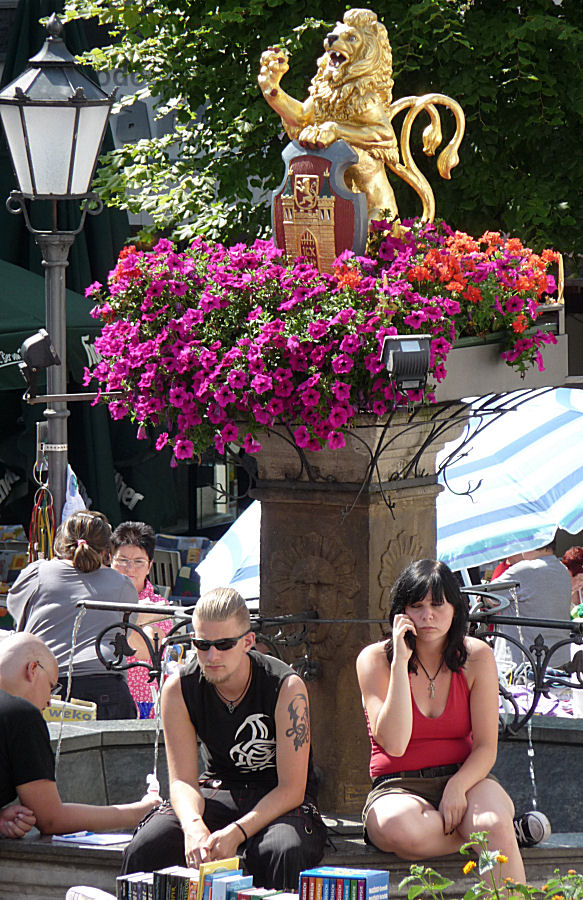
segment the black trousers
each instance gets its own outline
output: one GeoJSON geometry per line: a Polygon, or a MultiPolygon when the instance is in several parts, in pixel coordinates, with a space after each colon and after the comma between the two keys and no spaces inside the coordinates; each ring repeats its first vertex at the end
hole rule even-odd
{"type": "MultiPolygon", "coordinates": [[[[237,853],[244,861],[247,870],[254,878],[255,886],[298,891],[299,872],[304,869],[316,865],[322,857],[326,840],[326,828],[315,805],[307,800],[302,805],[271,822],[266,828],[242,842],[237,853]]],[[[184,850],[184,836],[179,821],[170,804],[165,804],[148,815],[138,827],[131,842],[125,850],[121,874],[143,871],[153,871],[171,865],[186,865],[184,850]]],[[[266,791],[249,788],[226,789],[223,785],[220,789],[200,787],[205,800],[204,821],[211,833],[226,826],[253,808],[266,791]]]]}
{"type": "MultiPolygon", "coordinates": [[[[70,696],[77,699],[95,702],[97,706],[97,720],[133,719],[137,718],[137,710],[125,678],[121,674],[104,672],[103,674],[72,676],[70,696]]],[[[64,676],[58,679],[63,688],[62,699],[66,697],[68,678],[64,676]]]]}

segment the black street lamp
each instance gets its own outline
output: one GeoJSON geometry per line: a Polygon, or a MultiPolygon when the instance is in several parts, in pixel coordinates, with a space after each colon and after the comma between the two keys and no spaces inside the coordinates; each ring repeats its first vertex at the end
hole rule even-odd
{"type": "Polygon", "coordinates": [[[0,112],[19,188],[11,193],[6,204],[9,212],[24,215],[25,223],[41,250],[45,272],[46,328],[60,362],[47,368],[47,390],[45,415],[48,423],[48,442],[45,446],[48,460],[49,486],[53,499],[56,523],[60,523],[65,494],[67,463],[67,390],[65,276],[69,252],[77,234],[82,230],[87,213],[98,214],[103,205],[90,188],[116,91],[109,96],[82,73],[61,37],[62,24],[54,13],[47,24],[48,36],[41,50],[29,60],[29,68],[0,92],[0,112]],[[83,200],[79,225],[74,231],[61,231],[58,227],[58,201],[83,200]],[[34,200],[52,201],[52,226],[49,231],[33,228],[27,202],[34,200]]]}

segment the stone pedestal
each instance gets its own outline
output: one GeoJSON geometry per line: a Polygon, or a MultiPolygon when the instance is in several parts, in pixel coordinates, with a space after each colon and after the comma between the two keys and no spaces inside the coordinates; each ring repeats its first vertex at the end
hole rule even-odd
{"type": "MultiPolygon", "coordinates": [[[[371,418],[355,429],[342,450],[305,454],[305,467],[291,444],[276,433],[262,438],[262,451],[257,455],[259,480],[253,495],[262,501],[261,540],[261,610],[265,615],[317,611],[319,619],[337,619],[341,622],[307,625],[313,657],[321,666],[319,677],[308,684],[311,707],[314,757],[324,776],[319,800],[322,809],[346,814],[359,812],[370,785],[368,773],[369,745],[355,670],[355,660],[362,647],[386,634],[386,625],[371,625],[357,620],[386,619],[390,608],[389,594],[392,583],[403,568],[415,559],[434,556],[436,539],[435,498],[439,490],[434,473],[435,454],[460,432],[460,423],[439,438],[435,430],[435,409],[428,412],[418,411],[411,421],[404,415],[394,419],[382,442],[390,444],[380,456],[369,484],[366,480],[372,452],[383,429],[371,418]],[[406,471],[415,457],[418,464],[408,473],[413,477],[395,480],[395,475],[406,471]]],[[[304,652],[300,646],[288,659],[296,659],[304,652]]]]}

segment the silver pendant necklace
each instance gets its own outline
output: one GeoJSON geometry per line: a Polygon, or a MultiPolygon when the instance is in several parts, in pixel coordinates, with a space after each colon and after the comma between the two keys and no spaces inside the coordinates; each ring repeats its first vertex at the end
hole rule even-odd
{"type": "Polygon", "coordinates": [[[216,692],[226,706],[228,711],[230,714],[234,713],[236,707],[248,690],[251,681],[252,671],[250,668],[249,676],[242,692],[237,698],[231,700],[224,696],[220,690],[215,684],[213,686],[216,692]]]}
{"type": "Polygon", "coordinates": [[[416,657],[417,661],[423,670],[426,675],[428,679],[429,683],[428,691],[430,699],[433,699],[435,695],[435,681],[441,670],[443,665],[444,660],[442,656],[442,658],[439,666],[434,676],[432,678],[421,661],[417,655],[416,657]]]}

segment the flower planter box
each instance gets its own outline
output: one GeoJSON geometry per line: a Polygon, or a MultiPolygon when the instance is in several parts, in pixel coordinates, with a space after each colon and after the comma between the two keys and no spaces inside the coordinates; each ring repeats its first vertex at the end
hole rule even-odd
{"type": "Polygon", "coordinates": [[[557,343],[545,346],[542,351],[545,370],[541,373],[535,365],[522,376],[501,358],[502,346],[494,333],[484,339],[474,338],[462,338],[448,354],[446,363],[447,377],[436,387],[435,396],[438,403],[475,396],[551,386],[556,387],[564,384],[568,373],[568,339],[564,327],[564,309],[560,303],[546,306],[541,321],[542,328],[555,334],[557,343]]]}
{"type": "MultiPolygon", "coordinates": [[[[346,446],[340,449],[325,449],[319,452],[304,451],[303,456],[319,484],[355,485],[357,490],[366,476],[373,452],[382,436],[386,418],[362,414],[356,419],[356,424],[345,432],[346,446]]],[[[432,408],[417,409],[417,414],[410,420],[406,412],[399,412],[393,417],[390,427],[383,440],[384,449],[379,459],[374,483],[393,481],[403,469],[407,468],[431,430],[432,408]]],[[[276,427],[269,433],[262,433],[260,437],[262,451],[256,454],[259,480],[264,481],[290,481],[309,482],[309,475],[287,433],[276,427]]],[[[435,458],[441,444],[435,445],[431,444],[424,451],[419,461],[419,468],[433,475],[435,458]]]]}

